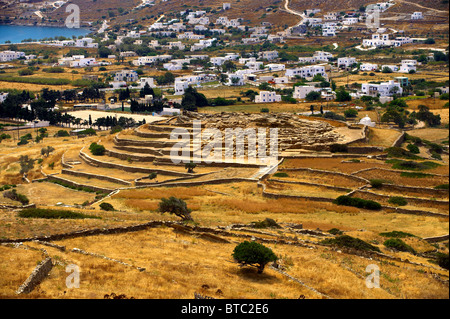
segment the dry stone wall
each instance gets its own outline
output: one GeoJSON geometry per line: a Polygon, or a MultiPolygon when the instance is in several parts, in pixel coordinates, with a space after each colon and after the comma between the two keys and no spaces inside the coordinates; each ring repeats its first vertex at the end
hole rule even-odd
{"type": "Polygon", "coordinates": [[[28,294],[47,277],[53,266],[51,258],[47,258],[39,264],[33,271],[29,277],[27,279],[19,288],[16,292],[16,294],[28,294]]]}

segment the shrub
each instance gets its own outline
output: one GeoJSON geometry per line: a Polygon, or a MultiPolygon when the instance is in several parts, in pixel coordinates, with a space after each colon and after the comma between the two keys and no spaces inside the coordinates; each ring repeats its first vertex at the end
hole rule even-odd
{"type": "Polygon", "coordinates": [[[449,190],[449,184],[443,184],[433,187],[436,189],[440,189],[449,190]]]}
{"type": "Polygon", "coordinates": [[[29,204],[29,200],[25,195],[18,193],[17,193],[16,189],[12,189],[12,190],[4,192],[3,195],[6,198],[8,198],[12,200],[20,202],[22,205],[26,205],[29,204]]]}
{"type": "Polygon", "coordinates": [[[335,153],[339,152],[340,153],[347,153],[348,151],[348,146],[345,144],[339,144],[335,143],[335,144],[330,145],[330,152],[335,153]]]}
{"type": "Polygon", "coordinates": [[[65,130],[59,130],[55,135],[55,137],[67,137],[71,135],[65,130]]]}
{"type": "Polygon", "coordinates": [[[276,173],[272,176],[277,177],[285,178],[283,177],[289,177],[289,176],[287,173],[283,172],[279,172],[277,173],[276,173]]]}
{"type": "Polygon", "coordinates": [[[373,189],[374,188],[381,188],[385,182],[385,180],[379,179],[372,179],[371,178],[370,183],[373,189]]]}
{"type": "Polygon", "coordinates": [[[388,160],[387,163],[393,163],[392,169],[406,170],[419,171],[423,170],[432,169],[440,166],[440,164],[429,161],[421,162],[408,161],[398,160],[388,160]]]}
{"type": "Polygon", "coordinates": [[[344,113],[345,117],[351,118],[355,118],[358,114],[358,111],[354,109],[347,109],[349,110],[345,110],[344,113]]]}
{"type": "Polygon", "coordinates": [[[270,218],[266,218],[265,220],[257,222],[253,222],[250,224],[252,224],[254,228],[281,228],[281,226],[274,220],[270,218]]]}
{"type": "Polygon", "coordinates": [[[33,208],[29,208],[20,211],[18,216],[24,218],[34,218],[57,219],[82,219],[86,218],[93,219],[100,219],[100,217],[69,211],[64,210],[44,209],[33,208]]]}
{"type": "Polygon", "coordinates": [[[408,204],[407,200],[405,198],[397,196],[396,196],[389,198],[388,202],[394,205],[399,206],[404,206],[408,204]]]}
{"type": "Polygon", "coordinates": [[[330,234],[337,235],[343,235],[343,231],[340,230],[336,228],[333,228],[328,231],[330,234]]]}
{"type": "Polygon", "coordinates": [[[407,148],[411,153],[415,154],[419,154],[420,152],[419,147],[413,144],[409,144],[408,143],[407,148]]]}
{"type": "Polygon", "coordinates": [[[448,270],[449,268],[449,254],[446,254],[438,252],[437,255],[437,259],[439,266],[448,270]]]}
{"type": "Polygon", "coordinates": [[[231,256],[239,263],[243,266],[247,265],[256,267],[258,269],[258,273],[262,273],[264,269],[266,264],[270,262],[276,261],[278,258],[271,249],[261,244],[254,242],[244,241],[244,242],[236,246],[231,256]]]}
{"type": "Polygon", "coordinates": [[[113,206],[109,203],[104,202],[100,204],[100,208],[105,211],[113,211],[115,210],[113,206]]]}
{"type": "Polygon", "coordinates": [[[410,246],[408,245],[400,239],[398,238],[390,238],[384,242],[384,246],[400,251],[413,253],[414,254],[416,253],[414,249],[410,246]]]}
{"type": "Polygon", "coordinates": [[[95,142],[91,144],[89,148],[92,154],[97,156],[101,156],[104,155],[106,150],[104,146],[96,143],[95,142]]]}
{"type": "Polygon", "coordinates": [[[387,153],[387,156],[391,158],[397,158],[414,159],[418,159],[422,158],[414,154],[409,151],[399,147],[390,147],[386,149],[387,153]]]}
{"type": "Polygon", "coordinates": [[[349,206],[351,206],[364,209],[373,210],[379,210],[383,207],[379,203],[371,200],[367,200],[359,198],[342,195],[335,199],[333,202],[334,203],[338,205],[349,206]]]}
{"type": "Polygon", "coordinates": [[[260,112],[263,113],[269,113],[270,110],[267,108],[261,108],[260,112]]]}
{"type": "Polygon", "coordinates": [[[379,248],[368,243],[360,239],[356,238],[346,235],[342,235],[336,238],[326,239],[320,242],[323,244],[328,245],[334,245],[340,247],[344,247],[351,248],[364,251],[375,251],[380,252],[379,248]]]}
{"type": "Polygon", "coordinates": [[[82,131],[80,131],[76,134],[79,135],[87,135],[91,136],[96,135],[96,131],[94,129],[90,128],[87,129],[82,131]]]}
{"type": "Polygon", "coordinates": [[[378,234],[381,236],[386,237],[399,238],[412,237],[416,237],[415,235],[408,233],[400,231],[392,231],[390,232],[385,232],[378,234]]]}

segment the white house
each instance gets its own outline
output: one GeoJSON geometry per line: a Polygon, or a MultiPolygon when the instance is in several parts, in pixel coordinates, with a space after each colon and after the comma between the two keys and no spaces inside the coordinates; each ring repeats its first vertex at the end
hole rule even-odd
{"type": "Polygon", "coordinates": [[[78,59],[74,59],[74,60],[69,62],[69,66],[72,67],[80,67],[95,66],[99,64],[97,63],[95,58],[83,58],[85,57],[78,59]]]}
{"type": "Polygon", "coordinates": [[[231,4],[229,3],[223,3],[223,10],[227,10],[231,8],[231,4]]]}
{"type": "Polygon", "coordinates": [[[394,80],[391,80],[387,82],[382,82],[379,84],[367,83],[363,83],[361,89],[362,94],[365,95],[374,96],[378,96],[382,97],[391,96],[394,94],[402,94],[403,90],[399,82],[395,82],[394,80]]]}
{"type": "Polygon", "coordinates": [[[412,71],[416,72],[416,65],[408,63],[402,63],[398,71],[400,73],[410,73],[412,71]]]}
{"type": "Polygon", "coordinates": [[[277,95],[276,92],[268,91],[261,91],[260,90],[259,95],[255,96],[255,103],[265,103],[280,102],[281,100],[281,95],[277,95]]]}
{"type": "Polygon", "coordinates": [[[348,17],[343,20],[343,24],[346,25],[352,25],[358,23],[359,19],[355,17],[348,17]]]}
{"type": "Polygon", "coordinates": [[[299,57],[298,60],[299,63],[310,63],[312,64],[317,62],[316,57],[299,57]]]}
{"type": "Polygon", "coordinates": [[[285,65],[283,64],[268,64],[264,67],[270,71],[277,72],[277,71],[281,71],[285,70],[285,65]]]}
{"type": "Polygon", "coordinates": [[[340,68],[341,67],[347,67],[345,68],[352,66],[352,65],[357,63],[356,59],[352,57],[344,57],[342,58],[338,58],[337,62],[337,66],[340,68]]]}
{"type": "Polygon", "coordinates": [[[415,13],[411,14],[411,20],[420,20],[424,18],[422,12],[413,12],[415,13]]]}
{"type": "Polygon", "coordinates": [[[278,58],[278,51],[264,51],[259,53],[259,58],[261,59],[265,59],[270,61],[271,60],[278,58]]]}
{"type": "Polygon", "coordinates": [[[362,63],[360,66],[360,70],[363,71],[374,71],[378,69],[378,65],[377,64],[369,63],[362,63]]]}
{"type": "Polygon", "coordinates": [[[21,57],[25,57],[25,53],[24,52],[8,51],[3,51],[1,52],[0,53],[0,62],[5,62],[15,60],[21,58],[21,57]]]}
{"type": "Polygon", "coordinates": [[[313,56],[316,60],[316,61],[329,62],[329,59],[333,58],[333,55],[331,53],[324,51],[316,51],[313,56]]]}
{"type": "Polygon", "coordinates": [[[314,91],[316,92],[320,92],[321,89],[313,86],[301,86],[301,85],[295,87],[293,95],[293,98],[298,99],[305,99],[307,94],[314,91]]]}
{"type": "Polygon", "coordinates": [[[386,68],[390,69],[393,72],[397,72],[399,71],[399,67],[396,65],[382,65],[381,70],[382,70],[386,68]]]}
{"type": "Polygon", "coordinates": [[[324,65],[310,65],[312,66],[307,66],[289,69],[286,69],[285,76],[290,77],[294,77],[307,78],[305,79],[312,78],[318,74],[324,77],[324,78],[328,78],[324,65]]]}
{"type": "Polygon", "coordinates": [[[9,93],[2,93],[4,92],[0,93],[0,103],[3,103],[7,97],[9,93]]]}
{"type": "Polygon", "coordinates": [[[119,81],[134,82],[138,81],[138,77],[139,79],[137,72],[133,70],[123,70],[115,73],[114,77],[114,81],[119,81]]]}
{"type": "Polygon", "coordinates": [[[154,83],[154,79],[151,77],[143,77],[139,79],[139,87],[142,88],[147,84],[152,88],[156,87],[156,85],[154,83]]]}
{"type": "Polygon", "coordinates": [[[241,86],[245,84],[245,79],[243,74],[229,73],[228,74],[228,80],[226,84],[226,85],[235,86],[241,86]]]}

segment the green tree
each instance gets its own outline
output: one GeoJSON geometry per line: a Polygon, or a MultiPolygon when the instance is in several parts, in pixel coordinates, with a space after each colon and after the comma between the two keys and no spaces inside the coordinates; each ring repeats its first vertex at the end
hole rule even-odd
{"type": "Polygon", "coordinates": [[[271,249],[261,244],[254,242],[244,241],[244,242],[236,246],[231,256],[242,266],[246,266],[247,265],[255,267],[258,269],[258,273],[262,273],[267,263],[276,261],[278,258],[271,249]]]}
{"type": "Polygon", "coordinates": [[[163,214],[166,213],[173,214],[179,217],[184,221],[193,221],[191,214],[192,210],[188,208],[186,202],[181,199],[172,196],[169,198],[162,198],[160,203],[159,204],[159,212],[163,214]]]}

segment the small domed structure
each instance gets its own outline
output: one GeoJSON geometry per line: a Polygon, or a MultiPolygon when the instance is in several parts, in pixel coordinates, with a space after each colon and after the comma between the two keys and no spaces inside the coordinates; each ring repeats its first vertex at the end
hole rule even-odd
{"type": "Polygon", "coordinates": [[[368,115],[365,116],[367,117],[362,118],[359,123],[360,124],[367,125],[365,126],[375,127],[376,123],[372,121],[368,115]]]}

